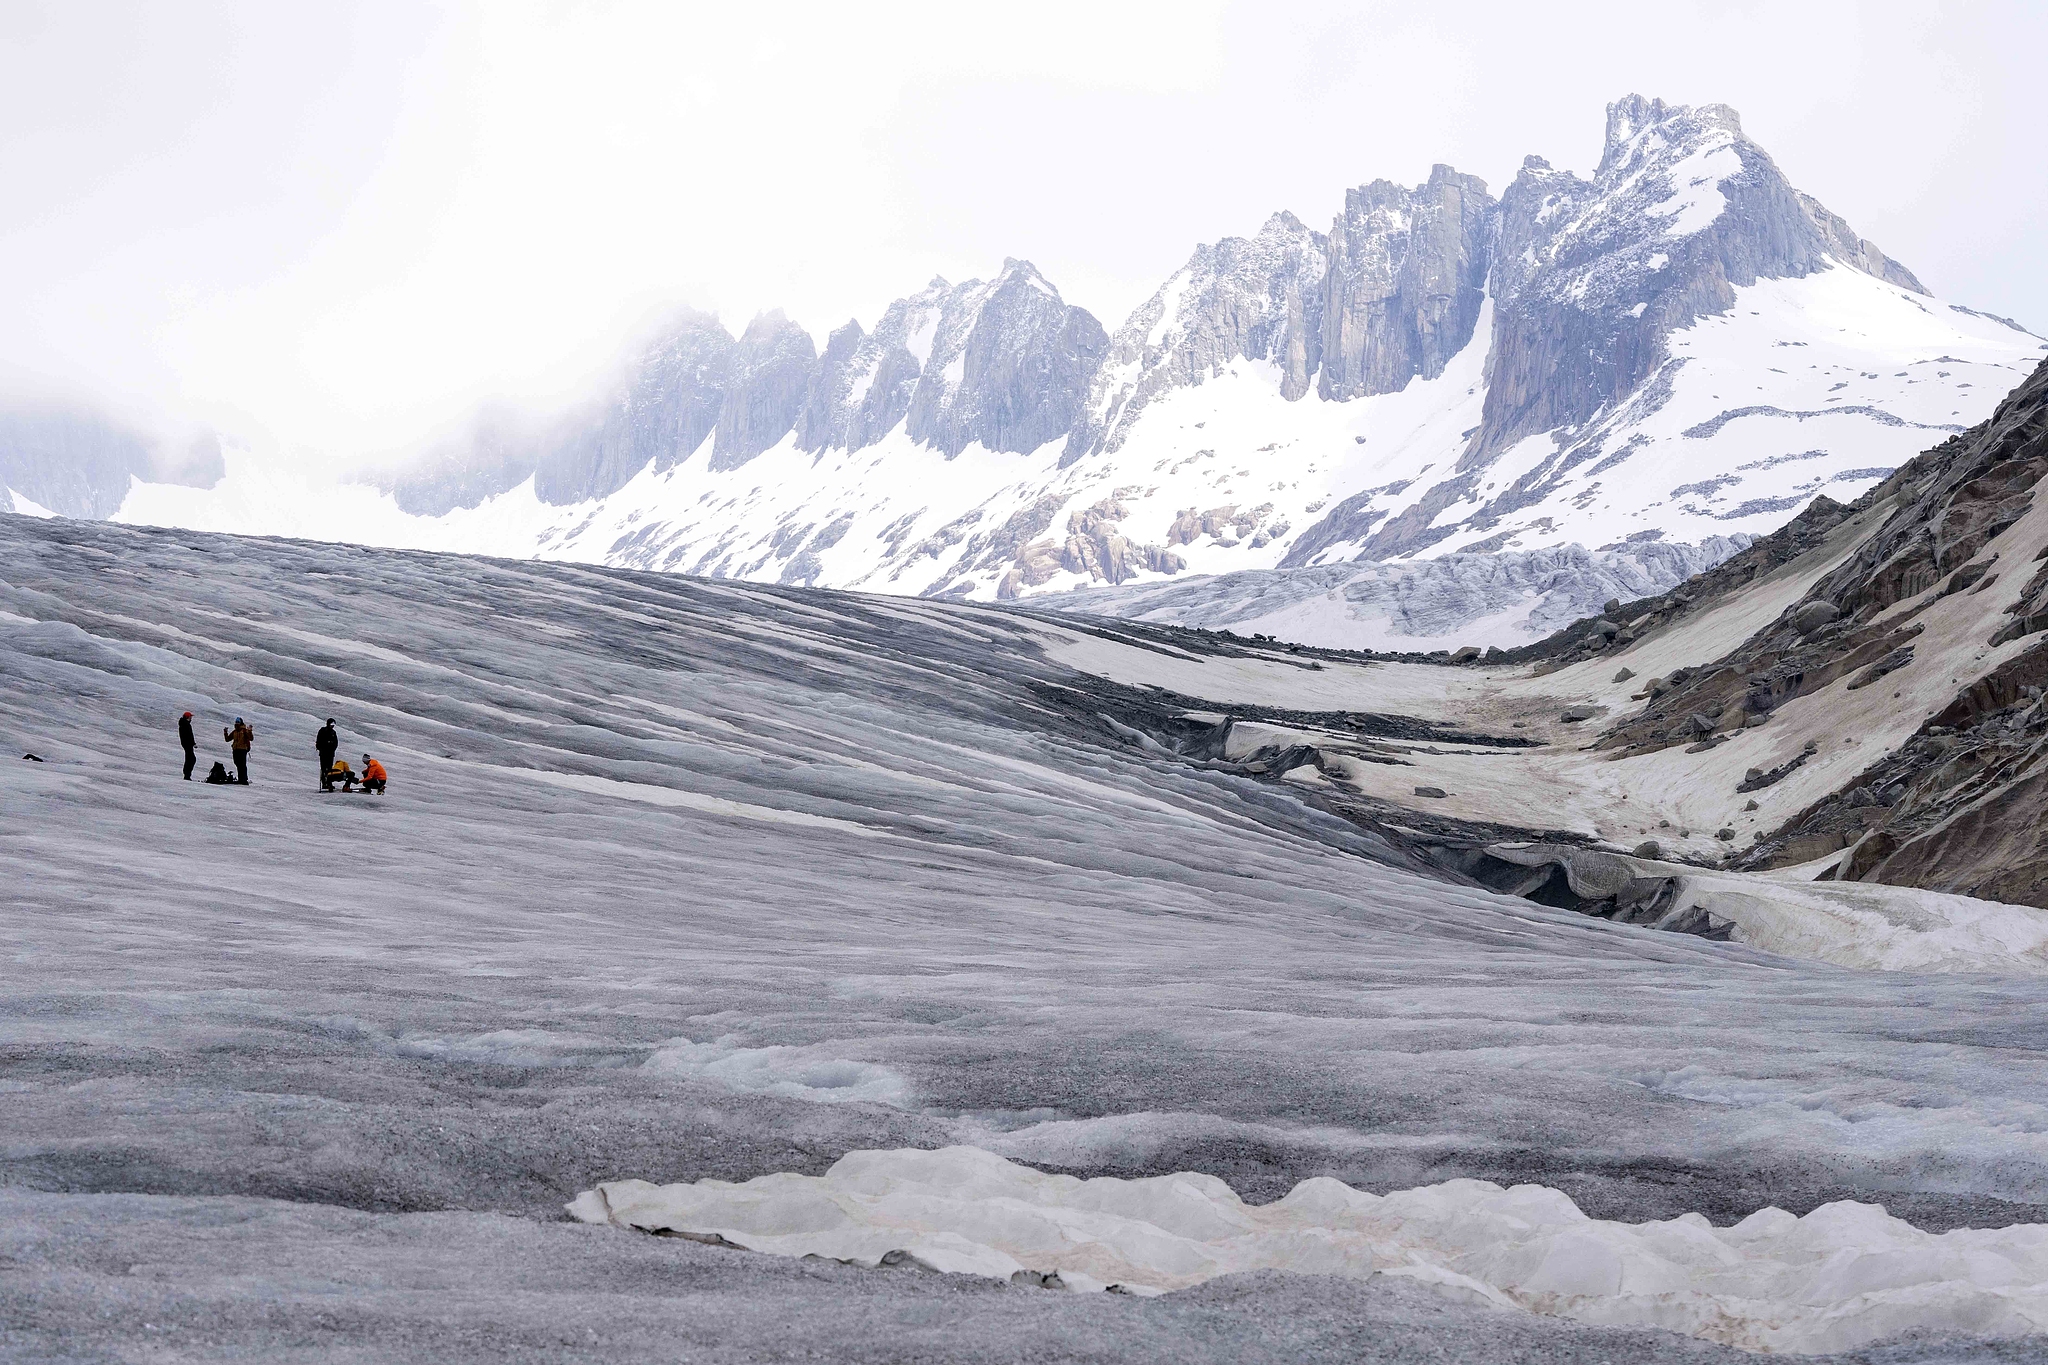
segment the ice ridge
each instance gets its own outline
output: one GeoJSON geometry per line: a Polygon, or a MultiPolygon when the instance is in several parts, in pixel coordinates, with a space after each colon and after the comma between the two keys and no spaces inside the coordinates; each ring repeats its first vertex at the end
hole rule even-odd
{"type": "Polygon", "coordinates": [[[1698,1214],[1635,1224],[1591,1218],[1558,1189],[1464,1179],[1377,1196],[1324,1176],[1306,1179],[1276,1203],[1253,1207],[1214,1176],[1189,1172],[1132,1180],[1045,1174],[976,1147],[854,1152],[817,1177],[779,1173],[736,1184],[717,1180],[658,1186],[637,1179],[603,1183],[567,1206],[582,1221],[682,1235],[785,1256],[816,1256],[868,1266],[914,1261],[931,1269],[1090,1291],[1160,1294],[1233,1273],[1271,1269],[1361,1278],[1383,1273],[1427,1284],[1455,1297],[1609,1326],[1662,1328],[1760,1353],[1815,1353],[1846,1350],[1911,1331],[2021,1336],[2048,1328],[2048,1225],[1926,1233],[1870,1204],[1835,1201],[1800,1217],[1770,1207],[1722,1229],[1698,1214]]]}

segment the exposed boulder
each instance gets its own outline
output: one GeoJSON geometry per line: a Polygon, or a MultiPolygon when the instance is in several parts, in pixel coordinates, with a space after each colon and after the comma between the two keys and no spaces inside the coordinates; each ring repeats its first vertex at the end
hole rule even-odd
{"type": "Polygon", "coordinates": [[[1791,625],[1802,635],[1809,635],[1821,628],[1840,619],[1841,612],[1833,603],[1822,600],[1808,600],[1794,607],[1790,615],[1791,625]]]}

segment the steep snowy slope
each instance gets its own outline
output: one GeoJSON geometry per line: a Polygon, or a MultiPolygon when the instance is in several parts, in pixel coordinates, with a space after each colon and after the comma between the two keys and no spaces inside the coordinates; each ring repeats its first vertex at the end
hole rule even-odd
{"type": "MultiPolygon", "coordinates": [[[[1924,1330],[2024,1334],[2041,1292],[2026,1273],[2048,1218],[2048,1074],[2028,1041],[2048,980],[2018,945],[1974,974],[1866,972],[1607,922],[1407,867],[1325,782],[1254,755],[1275,708],[1342,713],[1416,753],[1471,750],[1475,772],[1509,762],[1505,715],[1496,733],[1417,725],[1390,713],[1485,672],[1310,659],[1043,613],[478,559],[0,516],[0,1355],[105,1360],[164,1343],[193,1358],[1737,1359],[1642,1323],[1645,1292],[1782,1320],[1836,1345],[1924,1330]],[[1397,1197],[1385,1210],[1468,1212],[1469,1238],[1512,1221],[1522,1258],[1476,1260],[1465,1300],[1426,1293],[1456,1227],[1387,1226],[1415,1266],[1358,1282],[1264,1274],[1146,1300],[821,1264],[559,1222],[578,1192],[634,1176],[659,1183],[822,1175],[852,1151],[969,1146],[1063,1176],[1186,1176],[1183,1218],[1098,1198],[1086,1218],[1130,1214],[1114,1245],[1176,1254],[1226,1232],[1222,1180],[1262,1206],[1312,1175],[1397,1197]],[[249,717],[259,736],[249,788],[177,780],[175,717],[196,711],[208,758],[216,725],[249,717]],[[314,788],[311,737],[323,716],[394,778],[387,797],[323,796],[314,788]],[[1263,713],[1238,727],[1236,756],[1199,759],[1172,748],[1213,728],[1199,712],[1263,713]],[[1791,1301],[1764,1262],[1820,1265],[1791,1301]]],[[[931,1179],[918,1248],[955,1229],[987,1240],[990,1180],[931,1179]]],[[[1926,1341],[1887,1347],[1886,1362],[1984,1357],[1926,1341]]],[[[1363,1193],[1305,1211],[1349,1238],[1363,1193]]],[[[867,1193],[900,1201],[908,1157],[867,1193]]]]}
{"type": "MultiPolygon", "coordinates": [[[[391,500],[340,528],[319,493],[242,492],[234,475],[211,496],[137,483],[118,515],[131,522],[322,534],[728,577],[984,599],[1202,575],[1469,552],[1604,550],[1645,539],[1692,545],[1774,529],[1819,491],[1851,499],[1922,448],[1981,419],[2042,354],[2044,342],[2016,325],[1931,299],[1909,272],[1789,183],[1726,106],[1687,108],[1632,96],[1610,107],[1603,156],[1590,181],[1532,157],[1498,200],[1476,178],[1442,167],[1413,189],[1376,181],[1351,191],[1327,233],[1278,213],[1253,237],[1204,246],[1111,336],[1026,263],[1010,260],[993,280],[933,284],[891,305],[871,332],[850,321],[822,347],[777,313],[757,319],[736,339],[713,318],[685,314],[600,401],[553,417],[489,414],[466,440],[390,481],[391,500]]],[[[1516,643],[1541,626],[1501,616],[1474,639],[1516,643]]]]}

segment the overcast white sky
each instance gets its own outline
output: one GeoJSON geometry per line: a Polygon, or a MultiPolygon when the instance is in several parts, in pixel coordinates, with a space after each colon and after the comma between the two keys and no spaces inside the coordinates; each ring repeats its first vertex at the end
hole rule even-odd
{"type": "Polygon", "coordinates": [[[545,403],[589,381],[638,327],[678,301],[717,309],[732,328],[777,305],[821,335],[940,274],[966,279],[1023,256],[1112,329],[1203,240],[1250,231],[1278,207],[1325,227],[1347,187],[1378,176],[1414,183],[1442,160],[1502,187],[1529,151],[1584,171],[1597,159],[1605,102],[1631,90],[1684,102],[1728,102],[1792,178],[1916,271],[1940,296],[2048,327],[2048,160],[2040,144],[2048,6],[2038,3],[1254,4],[1033,0],[1026,4],[521,3],[451,4],[0,1],[0,384],[83,393],[152,420],[197,420],[299,459],[355,462],[405,449],[490,394],[545,403]]]}

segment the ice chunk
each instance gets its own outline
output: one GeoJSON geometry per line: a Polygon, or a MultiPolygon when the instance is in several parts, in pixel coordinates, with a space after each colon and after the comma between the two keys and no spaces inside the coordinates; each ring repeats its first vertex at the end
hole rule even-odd
{"type": "Polygon", "coordinates": [[[1080,1292],[1114,1287],[1140,1293],[1183,1289],[1220,1275],[1265,1269],[1348,1276],[1399,1275],[1474,1299],[1607,1326],[1668,1329],[1762,1353],[1842,1351],[1906,1332],[2018,1335],[2048,1330],[2048,1225],[1926,1233],[1872,1205],[1833,1202],[1801,1218],[1770,1208],[1722,1230],[1695,1214],[1638,1224],[1593,1219],[1558,1189],[1461,1179],[1377,1197],[1326,1177],[1308,1178],[1272,1205],[1248,1206],[1223,1181],[1194,1172],[1131,1180],[1045,1174],[976,1147],[851,1152],[819,1178],[777,1173],[738,1184],[714,1180],[664,1186],[626,1179],[584,1193],[567,1207],[580,1220],[707,1239],[779,1255],[823,1257],[868,1266],[908,1259],[935,1269],[1007,1279],[1020,1274],[1080,1292]]]}

